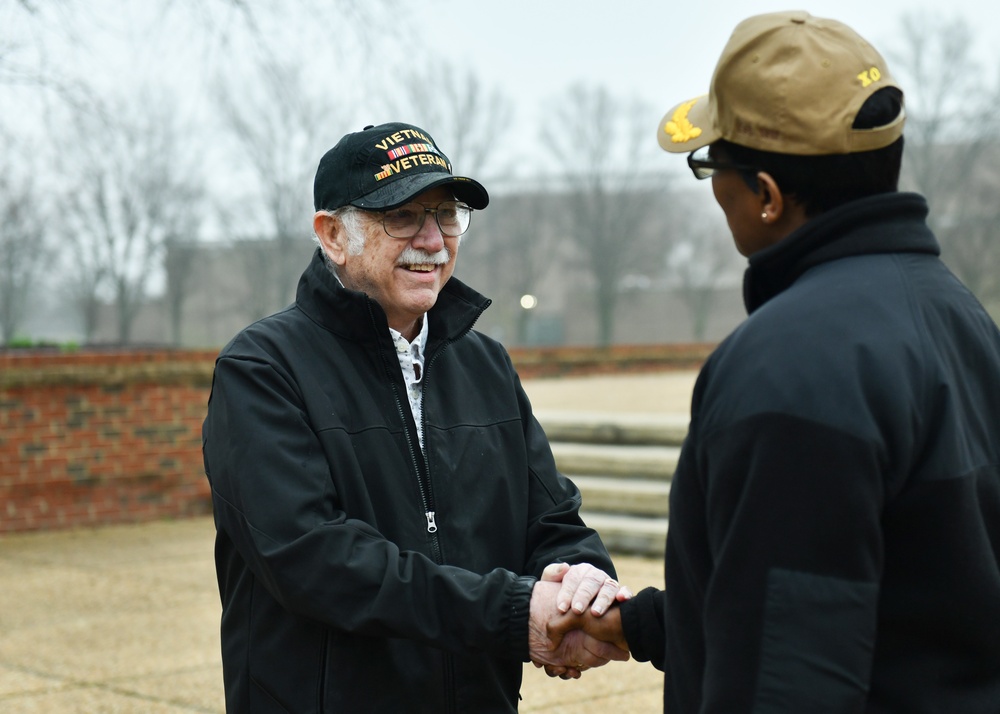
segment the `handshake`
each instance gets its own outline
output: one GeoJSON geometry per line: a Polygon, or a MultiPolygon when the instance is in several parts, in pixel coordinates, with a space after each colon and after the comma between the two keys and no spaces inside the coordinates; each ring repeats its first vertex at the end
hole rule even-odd
{"type": "Polygon", "coordinates": [[[602,666],[612,660],[625,661],[629,659],[629,648],[623,634],[620,613],[616,604],[632,597],[632,593],[603,571],[589,564],[570,565],[562,563],[553,563],[546,567],[533,589],[530,604],[528,643],[530,658],[536,667],[543,667],[549,676],[575,680],[587,669],[602,666]]]}

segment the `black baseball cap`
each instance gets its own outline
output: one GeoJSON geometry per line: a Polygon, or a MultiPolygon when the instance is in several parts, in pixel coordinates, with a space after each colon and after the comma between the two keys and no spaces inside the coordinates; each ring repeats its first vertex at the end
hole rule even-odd
{"type": "Polygon", "coordinates": [[[427,132],[413,125],[396,122],[366,127],[361,131],[347,134],[320,159],[314,183],[314,203],[316,210],[333,210],[347,205],[380,210],[395,208],[406,203],[422,192],[447,184],[452,189],[457,199],[476,209],[484,209],[489,203],[488,193],[480,183],[470,178],[453,175],[451,163],[427,132]]]}

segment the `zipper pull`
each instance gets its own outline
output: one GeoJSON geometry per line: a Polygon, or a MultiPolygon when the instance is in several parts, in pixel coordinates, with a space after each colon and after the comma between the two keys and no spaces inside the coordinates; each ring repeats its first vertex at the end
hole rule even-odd
{"type": "Polygon", "coordinates": [[[427,511],[425,514],[427,521],[427,530],[429,533],[433,533],[437,532],[438,528],[435,521],[435,511],[427,511]]]}

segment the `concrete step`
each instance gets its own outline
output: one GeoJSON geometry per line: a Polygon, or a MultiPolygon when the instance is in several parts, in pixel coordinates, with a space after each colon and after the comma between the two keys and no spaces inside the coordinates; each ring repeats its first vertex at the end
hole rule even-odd
{"type": "Polygon", "coordinates": [[[668,480],[672,477],[679,458],[680,447],[673,446],[618,445],[564,442],[559,441],[550,443],[558,470],[565,474],[582,475],[597,475],[616,478],[640,478],[668,480]]]}
{"type": "Polygon", "coordinates": [[[597,531],[611,555],[638,555],[654,557],[662,557],[665,552],[665,543],[668,523],[666,518],[640,518],[611,514],[585,511],[580,513],[586,524],[597,531]]]}
{"type": "Polygon", "coordinates": [[[613,479],[597,476],[574,476],[570,477],[580,490],[582,495],[582,509],[589,511],[659,518],[668,516],[669,504],[670,482],[657,480],[617,478],[613,479]]]}
{"type": "Polygon", "coordinates": [[[670,481],[675,471],[688,426],[688,415],[599,413],[546,411],[536,414],[549,439],[558,469],[576,483],[582,494],[582,515],[586,523],[597,530],[611,553],[660,557],[664,554],[669,506],[670,481]]]}
{"type": "Polygon", "coordinates": [[[661,414],[607,413],[547,410],[535,414],[545,431],[550,442],[579,442],[597,444],[630,444],[680,446],[685,438],[689,423],[688,414],[661,414]]]}

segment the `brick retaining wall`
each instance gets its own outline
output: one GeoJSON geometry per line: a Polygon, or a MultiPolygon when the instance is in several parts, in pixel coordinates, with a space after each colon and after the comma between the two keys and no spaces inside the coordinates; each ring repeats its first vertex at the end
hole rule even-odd
{"type": "Polygon", "coordinates": [[[164,351],[51,353],[0,353],[0,533],[139,521],[210,513],[210,495],[200,456],[200,435],[215,354],[164,351]]]}
{"type": "MultiPolygon", "coordinates": [[[[53,352],[0,350],[0,533],[131,522],[210,513],[210,495],[201,457],[201,426],[205,413],[216,352],[162,350],[53,352]]],[[[659,370],[698,365],[711,349],[702,345],[664,345],[599,349],[559,348],[510,351],[522,378],[659,370]]]]}

